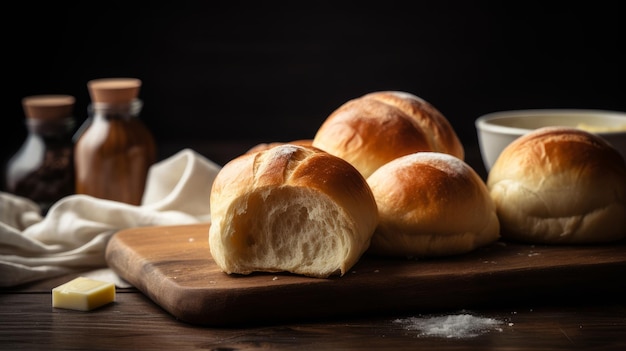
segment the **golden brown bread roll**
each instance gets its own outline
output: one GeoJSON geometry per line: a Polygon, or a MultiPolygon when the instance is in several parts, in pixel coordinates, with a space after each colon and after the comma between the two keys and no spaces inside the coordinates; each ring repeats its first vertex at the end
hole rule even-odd
{"type": "Polygon", "coordinates": [[[320,127],[314,137],[312,145],[346,160],[356,167],[366,178],[379,167],[395,158],[420,151],[436,151],[450,154],[462,159],[464,158],[464,149],[449,121],[431,104],[416,96],[405,92],[391,91],[383,91],[370,93],[347,102],[331,113],[320,127]]]}
{"type": "Polygon", "coordinates": [[[616,149],[599,136],[575,128],[545,127],[518,138],[504,149],[496,161],[488,176],[487,185],[496,204],[504,238],[531,243],[566,244],[598,243],[618,240],[626,237],[626,163],[616,149]]]}
{"type": "Polygon", "coordinates": [[[276,146],[286,144],[291,144],[305,146],[312,146],[312,139],[297,139],[299,140],[295,140],[288,142],[283,142],[275,141],[277,142],[260,143],[255,145],[249,149],[246,153],[252,153],[260,151],[269,149],[276,146]]]}
{"type": "Polygon", "coordinates": [[[499,224],[495,206],[481,177],[465,162],[449,154],[433,152],[419,152],[397,158],[380,167],[367,179],[376,200],[379,211],[379,224],[372,238],[369,252],[382,255],[426,257],[445,256],[466,253],[495,241],[499,238],[499,224]]]}
{"type": "Polygon", "coordinates": [[[246,153],[232,160],[221,169],[214,181],[210,197],[211,219],[212,223],[209,232],[210,251],[216,263],[226,273],[248,274],[256,271],[271,272],[286,272],[322,278],[337,274],[342,275],[356,263],[368,247],[378,219],[376,204],[370,189],[362,175],[345,160],[313,148],[289,144],[285,144],[253,153],[246,153]]]}

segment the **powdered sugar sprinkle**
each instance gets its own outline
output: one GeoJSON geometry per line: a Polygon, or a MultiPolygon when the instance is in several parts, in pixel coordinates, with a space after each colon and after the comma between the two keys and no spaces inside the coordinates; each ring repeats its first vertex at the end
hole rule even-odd
{"type": "Polygon", "coordinates": [[[393,322],[403,325],[407,330],[414,331],[418,331],[418,336],[426,337],[463,338],[469,338],[477,336],[493,330],[498,331],[503,331],[500,326],[502,322],[496,319],[476,316],[466,313],[462,314],[424,317],[413,317],[402,319],[397,319],[393,322]]]}

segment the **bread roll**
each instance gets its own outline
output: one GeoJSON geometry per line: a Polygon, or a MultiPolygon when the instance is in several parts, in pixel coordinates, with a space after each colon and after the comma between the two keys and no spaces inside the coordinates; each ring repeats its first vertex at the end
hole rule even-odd
{"type": "Polygon", "coordinates": [[[305,146],[312,146],[312,139],[297,139],[299,140],[295,140],[288,142],[281,142],[275,141],[277,142],[260,143],[256,145],[249,149],[246,153],[252,153],[260,151],[269,149],[279,145],[287,144],[291,144],[305,146]]]}
{"type": "Polygon", "coordinates": [[[499,223],[495,207],[483,179],[465,162],[449,154],[433,152],[419,152],[397,158],[380,167],[367,179],[376,200],[379,211],[379,224],[373,236],[369,252],[380,255],[426,257],[445,256],[466,253],[495,241],[499,238],[499,223]]]}
{"type": "Polygon", "coordinates": [[[395,158],[420,151],[436,151],[450,154],[462,159],[464,158],[464,149],[454,130],[446,118],[432,105],[420,98],[406,92],[390,91],[370,93],[347,102],[331,113],[319,128],[313,140],[313,146],[346,160],[356,167],[366,178],[379,167],[395,158]]]}
{"type": "Polygon", "coordinates": [[[495,202],[502,227],[503,238],[532,243],[559,244],[575,244],[608,242],[624,238],[626,234],[626,163],[616,149],[599,136],[575,128],[545,127],[518,138],[504,149],[496,161],[488,176],[487,185],[495,202]]]}
{"type": "Polygon", "coordinates": [[[288,272],[314,277],[324,278],[334,275],[343,275],[357,262],[368,247],[378,219],[375,200],[365,180],[358,171],[345,160],[313,148],[289,144],[285,144],[254,153],[246,153],[230,161],[218,173],[212,187],[210,201],[212,223],[209,232],[210,252],[217,265],[226,273],[248,274],[256,271],[269,272],[288,272]]]}

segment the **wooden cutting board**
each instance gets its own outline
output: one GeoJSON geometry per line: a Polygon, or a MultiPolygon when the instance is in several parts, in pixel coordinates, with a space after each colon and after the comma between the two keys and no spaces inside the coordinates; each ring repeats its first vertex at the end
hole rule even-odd
{"type": "Polygon", "coordinates": [[[626,289],[626,243],[596,246],[542,246],[498,242],[465,255],[433,259],[388,259],[365,256],[343,277],[320,279],[289,274],[257,273],[248,276],[228,275],[220,271],[211,257],[208,244],[208,224],[134,228],[120,231],[110,239],[106,252],[106,260],[114,271],[179,320],[192,324],[211,326],[240,326],[295,321],[312,321],[331,318],[420,313],[444,310],[491,307],[497,304],[528,302],[532,304],[560,302],[564,300],[582,301],[625,293],[626,289]]]}

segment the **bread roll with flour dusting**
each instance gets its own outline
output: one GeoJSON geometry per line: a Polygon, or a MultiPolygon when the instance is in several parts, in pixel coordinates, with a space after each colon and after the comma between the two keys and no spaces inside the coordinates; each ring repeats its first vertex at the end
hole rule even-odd
{"type": "Polygon", "coordinates": [[[398,91],[381,91],[370,93],[348,101],[331,113],[316,132],[312,145],[346,160],[356,167],[366,178],[379,167],[395,158],[420,151],[433,151],[446,153],[464,159],[464,148],[452,126],[442,113],[429,103],[421,98],[409,93],[398,91]]]}
{"type": "Polygon", "coordinates": [[[260,143],[255,145],[246,151],[246,153],[252,153],[273,148],[273,147],[285,144],[291,144],[310,147],[312,146],[312,139],[300,139],[287,142],[283,142],[277,141],[264,143],[260,143]]]}
{"type": "Polygon", "coordinates": [[[449,154],[432,152],[419,152],[395,159],[377,169],[367,180],[375,197],[379,211],[379,224],[372,239],[369,252],[380,255],[426,257],[446,256],[466,253],[495,241],[499,238],[499,224],[495,206],[481,177],[465,162],[449,154]]]}
{"type": "Polygon", "coordinates": [[[210,198],[211,224],[209,235],[210,252],[217,265],[228,274],[249,274],[253,272],[286,272],[320,278],[344,274],[357,262],[368,247],[378,220],[376,203],[367,182],[355,168],[343,159],[310,147],[288,144],[284,144],[256,152],[246,153],[232,160],[221,169],[213,184],[210,198]]]}
{"type": "Polygon", "coordinates": [[[559,127],[544,127],[516,139],[503,150],[488,175],[487,183],[501,222],[503,238],[532,243],[557,244],[574,244],[605,243],[626,238],[626,163],[617,150],[599,136],[578,129],[559,127]]]}

